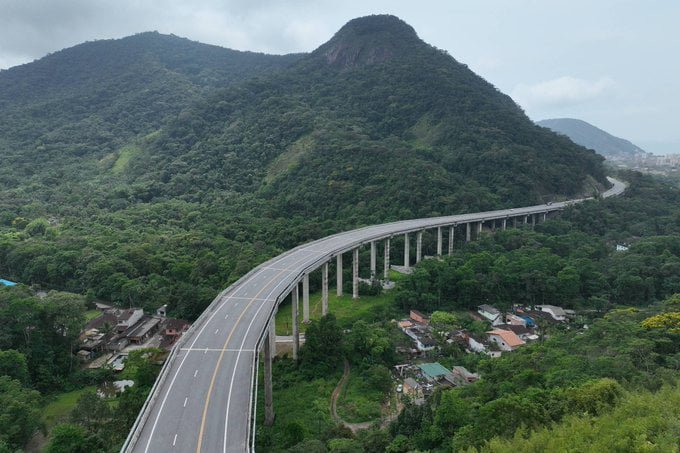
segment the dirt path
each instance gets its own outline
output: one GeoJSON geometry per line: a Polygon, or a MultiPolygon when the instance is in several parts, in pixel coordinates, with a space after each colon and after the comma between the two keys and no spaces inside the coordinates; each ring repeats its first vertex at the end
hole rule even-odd
{"type": "Polygon", "coordinates": [[[349,363],[345,357],[344,362],[344,370],[343,375],[337,385],[332,394],[331,399],[331,414],[335,422],[338,423],[345,424],[345,422],[338,416],[337,411],[337,401],[343,389],[349,378],[350,372],[350,368],[349,363]]]}
{"type": "MultiPolygon", "coordinates": [[[[348,361],[344,358],[344,370],[341,378],[334,390],[331,397],[331,404],[330,408],[332,417],[335,422],[343,425],[355,433],[360,430],[369,429],[377,421],[372,421],[357,423],[350,423],[345,421],[340,418],[337,412],[337,402],[350,376],[350,366],[348,361]]],[[[392,414],[382,420],[382,427],[386,426],[398,415],[398,411],[397,414],[392,414]]]]}

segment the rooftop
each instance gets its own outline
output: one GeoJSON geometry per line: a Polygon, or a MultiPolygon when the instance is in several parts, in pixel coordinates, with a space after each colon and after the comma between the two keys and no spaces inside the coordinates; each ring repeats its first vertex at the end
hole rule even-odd
{"type": "Polygon", "coordinates": [[[493,331],[486,332],[490,335],[495,335],[501,337],[506,344],[511,347],[517,347],[526,343],[518,337],[514,332],[507,330],[493,330],[493,331]]]}
{"type": "Polygon", "coordinates": [[[419,367],[423,373],[429,376],[434,379],[438,377],[448,375],[452,372],[437,362],[434,363],[428,363],[420,364],[419,367]]]}
{"type": "Polygon", "coordinates": [[[500,311],[494,307],[486,304],[483,304],[478,307],[479,310],[484,311],[488,313],[495,314],[500,314],[500,311]]]}
{"type": "Polygon", "coordinates": [[[0,285],[9,286],[15,286],[16,284],[17,283],[13,282],[3,279],[0,279],[0,285]]]}

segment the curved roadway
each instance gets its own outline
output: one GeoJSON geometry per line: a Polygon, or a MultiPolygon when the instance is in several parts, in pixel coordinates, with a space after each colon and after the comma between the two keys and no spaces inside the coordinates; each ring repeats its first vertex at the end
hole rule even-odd
{"type": "MultiPolygon", "coordinates": [[[[258,266],[220,294],[174,347],[122,450],[126,452],[241,452],[249,450],[257,359],[257,354],[277,306],[306,273],[313,271],[339,254],[349,251],[363,244],[401,234],[432,228],[557,211],[585,199],[526,207],[443,217],[410,220],[372,226],[337,234],[299,246],[258,266]]],[[[603,196],[619,195],[625,188],[622,182],[609,178],[614,185],[603,196]]]]}

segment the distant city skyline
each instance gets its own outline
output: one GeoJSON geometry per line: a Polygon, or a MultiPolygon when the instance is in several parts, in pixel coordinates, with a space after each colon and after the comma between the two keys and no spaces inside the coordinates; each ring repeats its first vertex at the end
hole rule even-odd
{"type": "Polygon", "coordinates": [[[315,0],[282,1],[266,0],[199,0],[191,2],[176,0],[119,0],[110,2],[87,0],[2,0],[3,13],[0,17],[0,70],[39,59],[49,53],[87,41],[122,37],[141,32],[154,30],[228,48],[273,53],[310,52],[328,39],[349,19],[370,14],[394,14],[413,26],[423,40],[442,49],[513,98],[533,120],[563,117],[582,119],[612,134],[629,140],[649,152],[657,154],[680,153],[680,82],[679,74],[680,34],[676,26],[680,15],[680,3],[664,0],[602,0],[595,2],[580,0],[517,0],[510,2],[501,0],[412,2],[379,0],[370,2],[315,0]]]}

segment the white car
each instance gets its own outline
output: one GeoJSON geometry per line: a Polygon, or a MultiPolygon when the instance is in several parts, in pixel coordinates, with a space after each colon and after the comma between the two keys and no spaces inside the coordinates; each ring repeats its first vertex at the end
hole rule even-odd
{"type": "Polygon", "coordinates": [[[403,386],[404,385],[401,384],[397,385],[396,390],[399,394],[400,393],[403,391],[403,386]]]}

